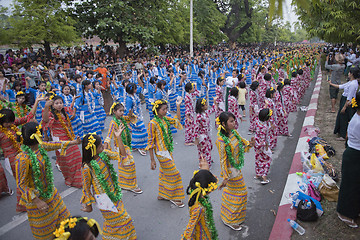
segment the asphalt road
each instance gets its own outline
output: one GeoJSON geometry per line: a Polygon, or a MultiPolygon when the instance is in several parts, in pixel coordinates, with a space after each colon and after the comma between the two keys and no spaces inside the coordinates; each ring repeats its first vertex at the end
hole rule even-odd
{"type": "MultiPolygon", "coordinates": [[[[259,181],[254,179],[254,149],[245,155],[245,165],[242,171],[248,190],[248,200],[246,220],[242,231],[237,232],[224,225],[220,219],[221,191],[216,190],[210,195],[213,206],[215,223],[221,240],[248,239],[267,239],[270,234],[286,180],[306,112],[290,113],[289,122],[289,129],[294,137],[279,137],[278,146],[273,157],[273,161],[270,171],[269,177],[271,181],[268,185],[262,186],[259,181]]],[[[179,240],[189,219],[188,208],[177,208],[169,202],[157,200],[158,186],[158,168],[154,171],[150,169],[150,156],[141,156],[137,151],[133,152],[136,164],[138,183],[144,192],[139,195],[123,190],[123,200],[125,207],[134,221],[138,239],[153,240],[179,240]]],[[[15,209],[16,198],[15,194],[11,196],[3,196],[0,200],[0,238],[5,240],[32,239],[30,228],[25,214],[16,214],[15,209]]],[[[194,171],[198,169],[197,153],[196,146],[184,146],[184,129],[174,135],[174,158],[182,177],[185,190],[194,171]]],[[[60,172],[55,167],[55,153],[50,151],[54,175],[54,183],[58,190],[62,194],[64,202],[73,216],[87,216],[95,219],[102,225],[103,219],[99,210],[95,206],[93,213],[84,213],[80,209],[81,190],[67,187],[60,172]]],[[[212,171],[215,175],[220,176],[219,156],[215,145],[216,137],[216,130],[212,124],[212,140],[214,147],[212,153],[214,161],[212,171]]],[[[249,122],[247,117],[247,121],[240,124],[239,132],[245,139],[249,139],[253,136],[248,134],[249,122]]],[[[301,105],[308,106],[314,85],[313,81],[305,96],[301,105]]],[[[15,179],[6,171],[9,186],[15,190],[15,179]]],[[[146,122],[149,118],[147,111],[144,111],[146,122]]],[[[107,117],[105,126],[109,124],[111,118],[107,117]]],[[[103,137],[107,132],[107,128],[103,132],[103,137]]],[[[214,122],[214,116],[212,116],[212,123],[214,122]]],[[[5,161],[0,161],[3,166],[5,161]]],[[[117,168],[117,164],[113,165],[117,168]]]]}

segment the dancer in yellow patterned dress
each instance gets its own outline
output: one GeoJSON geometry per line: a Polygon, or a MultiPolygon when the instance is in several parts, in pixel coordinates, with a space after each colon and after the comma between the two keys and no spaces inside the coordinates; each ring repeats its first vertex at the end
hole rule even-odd
{"type": "Polygon", "coordinates": [[[218,234],[215,225],[213,215],[213,209],[208,195],[218,187],[217,183],[218,179],[209,171],[209,165],[205,159],[201,156],[200,165],[201,170],[195,171],[193,177],[190,181],[189,185],[187,189],[187,194],[190,195],[188,204],[189,206],[190,218],[184,233],[182,236],[182,239],[187,240],[218,240],[218,234]]]}
{"type": "MultiPolygon", "coordinates": [[[[83,206],[82,210],[86,212],[92,212],[92,204],[96,202],[99,207],[104,219],[103,228],[103,239],[116,239],[129,240],[138,239],[130,216],[125,209],[122,200],[122,196],[121,189],[118,184],[118,177],[110,160],[120,161],[119,153],[104,149],[104,146],[101,141],[101,137],[95,134],[87,134],[83,139],[82,149],[83,151],[83,194],[81,200],[83,206]]],[[[119,128],[115,129],[114,134],[116,137],[119,144],[119,151],[123,159],[127,154],[124,145],[122,144],[121,133],[125,127],[121,125],[119,128]]]]}
{"type": "Polygon", "coordinates": [[[219,127],[218,138],[216,142],[220,157],[221,171],[221,176],[224,180],[218,189],[224,188],[222,196],[221,214],[221,218],[224,224],[230,227],[231,229],[239,231],[242,229],[241,224],[244,222],[246,214],[247,196],[247,191],[241,170],[244,164],[244,152],[248,152],[249,148],[254,146],[254,139],[252,138],[250,142],[241,137],[235,129],[235,116],[231,113],[227,112],[223,112],[216,120],[219,127]]]}
{"type": "Polygon", "coordinates": [[[114,139],[114,147],[118,152],[119,144],[114,134],[115,129],[116,129],[123,125],[125,129],[121,134],[122,142],[124,145],[126,152],[126,157],[121,159],[118,163],[119,175],[119,184],[122,189],[129,190],[135,193],[140,194],[143,192],[138,186],[137,182],[135,162],[133,156],[131,152],[131,134],[129,128],[129,122],[136,123],[136,117],[130,109],[128,116],[124,116],[124,106],[120,103],[113,103],[110,109],[110,114],[113,114],[113,119],[110,123],[108,133],[104,145],[105,149],[111,150],[111,140],[114,139]]]}
{"type": "Polygon", "coordinates": [[[41,126],[33,122],[29,122],[23,126],[22,131],[23,143],[22,150],[16,157],[16,178],[18,187],[21,193],[20,204],[26,207],[28,218],[34,239],[54,239],[53,233],[60,222],[71,215],[70,214],[57,190],[54,186],[53,180],[52,166],[46,151],[50,151],[58,149],[64,154],[68,146],[75,145],[80,143],[80,139],[71,141],[57,142],[41,142],[41,126]]]}
{"type": "Polygon", "coordinates": [[[175,165],[172,154],[173,150],[173,140],[171,132],[170,125],[174,125],[178,129],[182,129],[182,126],[178,119],[180,119],[180,105],[182,100],[181,98],[176,101],[177,109],[177,114],[175,118],[173,118],[166,116],[168,108],[167,102],[164,100],[158,100],[153,103],[153,108],[154,118],[149,122],[148,133],[148,145],[146,149],[149,151],[151,160],[151,169],[156,170],[156,162],[154,156],[154,152],[160,164],[159,181],[159,189],[158,200],[167,200],[179,207],[184,207],[184,203],[181,201],[185,198],[182,180],[179,172],[175,165]]]}

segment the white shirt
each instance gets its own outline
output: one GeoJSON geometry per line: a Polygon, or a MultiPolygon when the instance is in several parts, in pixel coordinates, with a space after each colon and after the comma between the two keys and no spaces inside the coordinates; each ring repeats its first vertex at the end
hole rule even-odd
{"type": "Polygon", "coordinates": [[[347,133],[348,131],[348,146],[355,149],[360,151],[360,115],[357,113],[355,113],[350,122],[348,126],[347,133]]]}
{"type": "Polygon", "coordinates": [[[233,82],[235,82],[235,86],[237,86],[238,82],[238,78],[233,78],[232,76],[228,76],[230,77],[227,77],[225,83],[226,87],[230,88],[234,87],[233,82]]]}
{"type": "Polygon", "coordinates": [[[347,100],[351,101],[352,99],[356,97],[356,93],[358,88],[358,82],[357,80],[353,80],[343,84],[339,85],[339,89],[344,89],[344,91],[342,95],[343,96],[347,98],[347,100]]]}

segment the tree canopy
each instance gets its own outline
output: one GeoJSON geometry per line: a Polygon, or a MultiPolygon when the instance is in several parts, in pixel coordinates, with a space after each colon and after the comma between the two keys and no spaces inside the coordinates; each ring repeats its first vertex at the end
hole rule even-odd
{"type": "Polygon", "coordinates": [[[11,17],[8,19],[10,27],[8,33],[10,43],[15,44],[21,47],[27,47],[36,44],[43,44],[48,57],[50,53],[50,44],[54,43],[57,44],[65,45],[79,41],[79,36],[76,31],[74,26],[75,22],[64,10],[62,7],[62,1],[52,0],[15,0],[13,4],[11,17]]]}
{"type": "Polygon", "coordinates": [[[307,30],[310,36],[318,37],[328,42],[337,43],[360,43],[360,2],[353,0],[312,0],[307,8],[297,8],[297,12],[304,28],[307,30]]]}

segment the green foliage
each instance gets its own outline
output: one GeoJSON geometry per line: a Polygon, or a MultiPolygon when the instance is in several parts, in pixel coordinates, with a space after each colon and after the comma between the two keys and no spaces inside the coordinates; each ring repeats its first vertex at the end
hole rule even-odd
{"type": "Polygon", "coordinates": [[[16,0],[13,5],[13,9],[11,17],[8,19],[11,26],[9,34],[12,44],[16,44],[21,47],[27,47],[36,44],[41,44],[48,45],[54,43],[64,45],[72,44],[80,39],[74,28],[74,20],[66,14],[62,7],[62,1],[50,0],[38,0],[34,1],[30,0],[16,0]]]}
{"type": "Polygon", "coordinates": [[[329,42],[338,43],[360,43],[360,1],[350,0],[313,0],[307,9],[297,8],[297,13],[304,27],[308,32],[310,36],[317,37],[329,42]]]}

